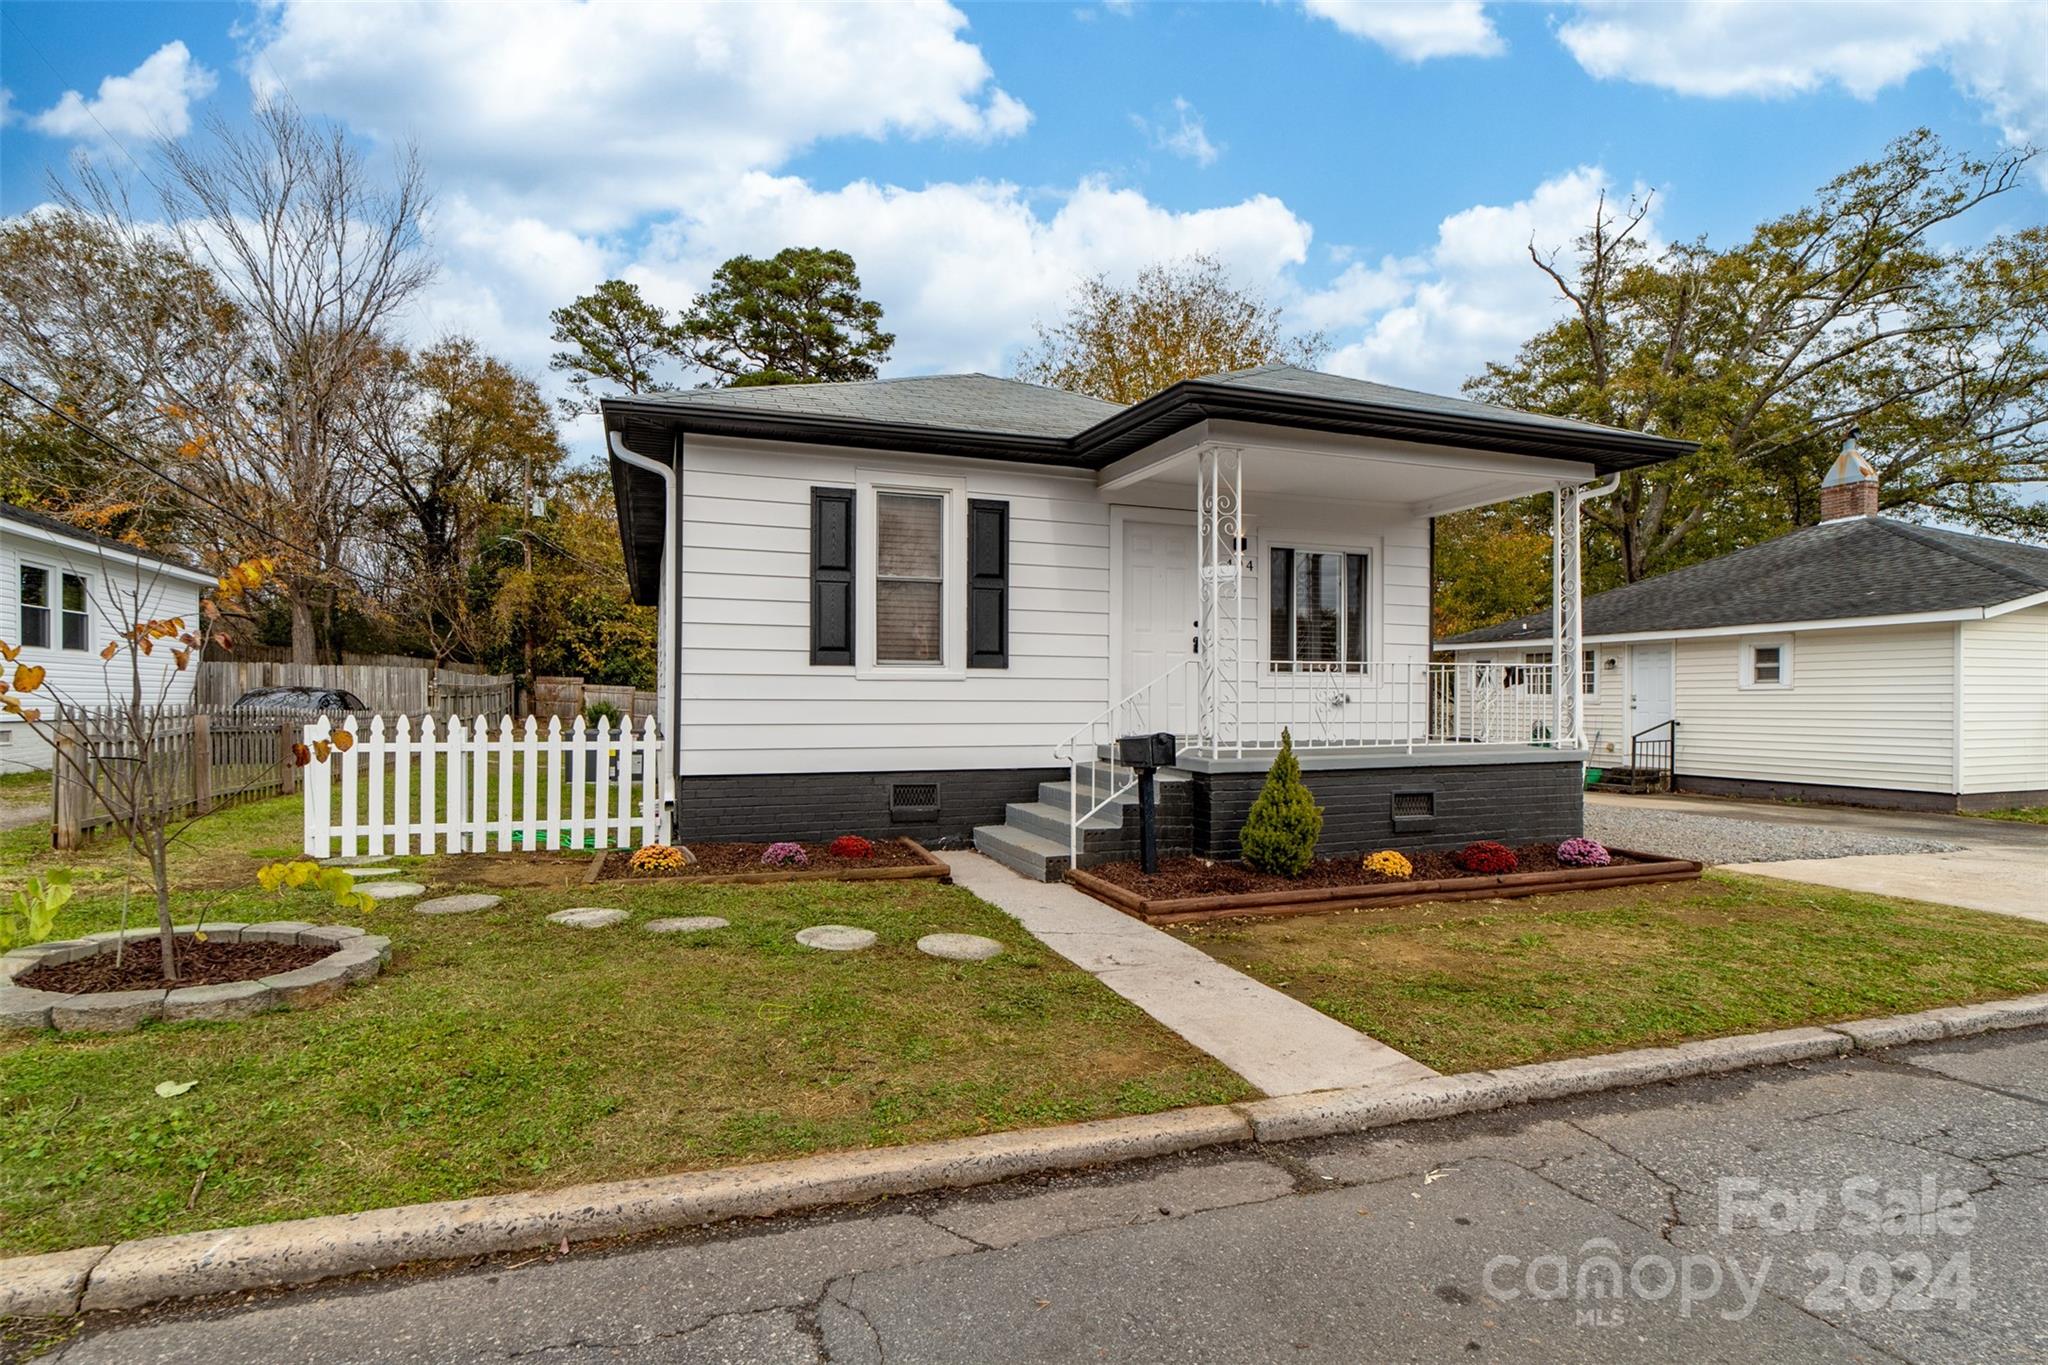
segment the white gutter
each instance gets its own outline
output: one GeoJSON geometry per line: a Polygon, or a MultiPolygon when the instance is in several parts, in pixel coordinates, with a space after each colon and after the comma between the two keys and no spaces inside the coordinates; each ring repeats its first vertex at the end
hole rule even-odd
{"type": "Polygon", "coordinates": [[[628,466],[659,476],[664,486],[664,534],[658,593],[658,658],[657,705],[664,718],[664,745],[668,758],[662,778],[661,802],[667,818],[667,837],[672,841],[680,838],[676,787],[680,779],[681,705],[680,686],[679,595],[676,588],[680,573],[678,537],[677,471],[674,465],[637,454],[624,446],[620,432],[606,431],[610,454],[628,466]]]}

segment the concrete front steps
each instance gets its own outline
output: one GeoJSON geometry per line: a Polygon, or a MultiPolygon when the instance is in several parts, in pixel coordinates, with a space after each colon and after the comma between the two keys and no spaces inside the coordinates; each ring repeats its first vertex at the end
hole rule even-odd
{"type": "MultiPolygon", "coordinates": [[[[1078,775],[1079,795],[1068,780],[1041,784],[1037,801],[1008,803],[1003,824],[976,827],[974,845],[982,853],[1026,877],[1051,883],[1063,879],[1069,864],[1069,814],[1074,799],[1085,810],[1111,788],[1106,766],[1083,765],[1078,775]]],[[[1079,863],[1084,866],[1138,857],[1142,834],[1137,791],[1135,787],[1083,822],[1079,863]]],[[[1192,848],[1192,785],[1187,773],[1165,768],[1157,773],[1159,804],[1159,843],[1161,857],[1185,856],[1192,848]]],[[[1128,779],[1128,769],[1118,771],[1128,779]]]]}

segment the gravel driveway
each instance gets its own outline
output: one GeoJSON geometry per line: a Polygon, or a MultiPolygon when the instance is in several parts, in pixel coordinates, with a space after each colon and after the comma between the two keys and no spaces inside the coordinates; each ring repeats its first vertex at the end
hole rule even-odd
{"type": "Polygon", "coordinates": [[[1888,854],[1942,853],[1960,850],[1964,845],[1932,839],[1713,815],[1655,807],[1625,808],[1588,802],[1585,813],[1586,834],[1606,844],[1634,851],[1666,854],[1710,864],[1768,862],[1888,854]]]}

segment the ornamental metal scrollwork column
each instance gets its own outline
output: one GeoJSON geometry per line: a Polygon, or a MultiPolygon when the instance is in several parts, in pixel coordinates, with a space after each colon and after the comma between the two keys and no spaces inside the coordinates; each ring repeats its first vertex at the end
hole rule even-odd
{"type": "Polygon", "coordinates": [[[1552,687],[1556,705],[1555,743],[1560,747],[1584,748],[1582,674],[1583,640],[1581,601],[1581,485],[1559,486],[1554,501],[1554,642],[1552,687]]]}
{"type": "Polygon", "coordinates": [[[1204,748],[1214,755],[1227,745],[1241,753],[1240,703],[1246,614],[1243,609],[1244,557],[1246,551],[1242,529],[1242,458],[1237,447],[1203,447],[1198,456],[1198,570],[1200,603],[1197,732],[1204,748]]]}

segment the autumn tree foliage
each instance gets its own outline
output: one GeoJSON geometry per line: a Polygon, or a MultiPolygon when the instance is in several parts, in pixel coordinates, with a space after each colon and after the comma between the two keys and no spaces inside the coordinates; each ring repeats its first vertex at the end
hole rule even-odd
{"type": "Polygon", "coordinates": [[[1128,285],[1103,274],[1084,281],[1075,289],[1060,320],[1038,323],[1035,341],[1025,348],[1016,365],[1017,378],[1124,404],[1135,403],[1184,379],[1281,362],[1312,368],[1329,348],[1327,338],[1319,332],[1289,333],[1281,310],[1254,290],[1236,283],[1220,260],[1204,254],[1145,266],[1128,285]]]}

